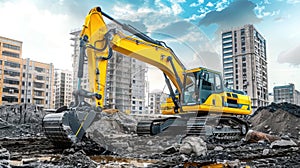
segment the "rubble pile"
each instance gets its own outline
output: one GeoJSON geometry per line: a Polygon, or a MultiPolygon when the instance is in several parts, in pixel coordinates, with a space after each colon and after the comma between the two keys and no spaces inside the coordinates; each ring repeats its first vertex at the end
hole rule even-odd
{"type": "Polygon", "coordinates": [[[42,132],[42,119],[44,115],[42,111],[37,110],[36,106],[32,104],[22,104],[18,105],[6,105],[0,106],[0,137],[13,137],[28,136],[26,137],[33,136],[39,136],[42,132]]]}
{"type": "Polygon", "coordinates": [[[259,108],[250,119],[251,124],[252,122],[253,128],[251,129],[267,133],[293,138],[298,138],[300,135],[300,106],[295,105],[287,103],[282,103],[278,104],[272,103],[271,105],[264,107],[259,108]]]}
{"type": "Polygon", "coordinates": [[[106,113],[99,114],[95,120],[92,124],[86,131],[86,136],[104,147],[107,151],[111,151],[120,155],[125,155],[131,157],[141,157],[155,153],[163,152],[167,148],[173,144],[179,142],[182,136],[183,135],[173,136],[144,136],[142,137],[137,135],[136,132],[137,120],[131,116],[120,112],[110,114],[106,113]]]}
{"type": "Polygon", "coordinates": [[[253,126],[245,138],[239,141],[206,141],[200,137],[186,137],[182,134],[172,135],[165,133],[159,134],[155,136],[137,136],[136,131],[137,121],[142,118],[128,115],[124,113],[115,111],[108,111],[98,114],[95,120],[88,129],[86,135],[81,142],[79,142],[66,149],[62,149],[52,145],[48,139],[42,134],[41,124],[44,113],[40,111],[36,110],[35,106],[0,106],[0,168],[5,167],[51,167],[55,168],[66,167],[136,167],[170,167],[186,167],[191,166],[198,167],[203,165],[214,164],[230,165],[232,167],[244,167],[249,164],[252,167],[299,167],[300,163],[299,136],[299,107],[294,105],[284,103],[282,104],[271,104],[270,106],[258,109],[249,120],[253,126]]]}

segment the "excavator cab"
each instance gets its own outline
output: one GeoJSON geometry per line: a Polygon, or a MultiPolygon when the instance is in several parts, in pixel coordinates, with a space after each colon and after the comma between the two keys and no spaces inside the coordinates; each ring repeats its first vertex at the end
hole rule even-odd
{"type": "MultiPolygon", "coordinates": [[[[209,96],[215,93],[218,93],[223,92],[223,86],[220,73],[212,71],[202,68],[196,68],[198,69],[189,70],[185,75],[184,85],[183,90],[182,105],[197,105],[205,103],[209,96]]],[[[211,102],[214,104],[217,102],[211,102]]]]}

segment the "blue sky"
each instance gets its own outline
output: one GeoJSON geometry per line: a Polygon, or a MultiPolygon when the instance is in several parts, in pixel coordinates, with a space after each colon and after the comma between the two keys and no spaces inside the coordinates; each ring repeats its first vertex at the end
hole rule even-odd
{"type": "MultiPolygon", "coordinates": [[[[164,41],[175,50],[178,56],[188,68],[199,66],[203,66],[221,71],[221,45],[220,33],[225,30],[247,24],[254,24],[258,31],[263,35],[267,42],[267,52],[270,93],[274,85],[294,83],[299,91],[300,89],[300,57],[298,56],[300,52],[300,24],[298,16],[300,16],[300,0],[216,0],[212,1],[204,0],[96,0],[86,0],[82,1],[70,0],[0,0],[0,18],[1,22],[0,31],[0,36],[7,37],[23,41],[23,57],[43,62],[50,62],[54,63],[55,67],[62,69],[71,69],[72,65],[72,61],[71,57],[72,51],[70,36],[71,30],[80,28],[84,21],[85,16],[92,7],[99,6],[107,13],[115,18],[133,25],[153,37],[164,41]]],[[[153,79],[159,71],[150,69],[149,78],[153,79]]],[[[155,82],[150,89],[162,89],[159,85],[155,86],[155,82]]],[[[154,78],[158,81],[163,80],[160,78],[154,78]]]]}

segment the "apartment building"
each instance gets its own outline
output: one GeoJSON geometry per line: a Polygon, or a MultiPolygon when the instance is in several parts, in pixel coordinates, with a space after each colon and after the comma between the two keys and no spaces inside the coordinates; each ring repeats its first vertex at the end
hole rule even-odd
{"type": "Polygon", "coordinates": [[[0,104],[11,104],[20,103],[21,101],[20,96],[21,98],[21,91],[22,83],[20,79],[22,79],[22,42],[4,37],[0,37],[0,93],[1,95],[0,100],[0,104]]]}
{"type": "Polygon", "coordinates": [[[268,81],[267,62],[266,45],[266,41],[262,35],[257,31],[253,25],[245,25],[245,26],[222,32],[222,46],[223,68],[223,72],[224,78],[227,83],[229,88],[245,91],[251,98],[253,111],[254,110],[259,107],[268,105],[268,81]]]}
{"type": "Polygon", "coordinates": [[[73,99],[72,95],[73,89],[73,80],[72,71],[67,70],[55,69],[54,86],[55,90],[54,92],[55,94],[54,99],[54,103],[55,109],[56,109],[63,106],[69,106],[71,102],[73,99]]]}
{"type": "Polygon", "coordinates": [[[162,103],[167,100],[166,99],[168,96],[168,94],[164,93],[161,91],[154,91],[156,92],[151,92],[148,97],[149,101],[148,108],[149,114],[158,114],[162,113],[160,112],[161,108],[160,107],[161,103],[162,103]]]}
{"type": "Polygon", "coordinates": [[[274,98],[274,102],[276,103],[287,102],[293,104],[299,105],[300,107],[300,93],[299,91],[295,89],[295,85],[293,84],[287,84],[289,85],[276,86],[273,88],[274,98]]]}
{"type": "Polygon", "coordinates": [[[0,100],[0,104],[6,104],[29,103],[36,104],[38,108],[53,108],[53,76],[54,78],[53,69],[54,69],[53,64],[48,64],[30,60],[31,59],[22,59],[22,42],[4,37],[0,37],[0,100]]]}
{"type": "MultiPolygon", "coordinates": [[[[146,64],[137,60],[113,51],[113,56],[108,62],[106,87],[104,99],[105,99],[105,106],[108,108],[113,108],[118,109],[122,112],[131,113],[145,113],[145,87],[146,89],[145,76],[146,64]]],[[[77,80],[78,82],[77,74],[78,70],[79,48],[79,38],[80,30],[75,30],[70,33],[72,42],[71,46],[74,48],[72,56],[73,60],[73,65],[72,63],[74,80],[73,89],[77,89],[77,80]]],[[[84,77],[82,79],[82,89],[89,90],[88,73],[84,73],[84,77]]],[[[84,71],[87,72],[87,63],[84,66],[84,71]]]]}
{"type": "Polygon", "coordinates": [[[33,61],[27,58],[28,59],[23,59],[23,67],[22,86],[21,103],[32,103],[37,105],[37,107],[42,108],[53,108],[54,106],[53,102],[54,98],[53,96],[54,92],[54,67],[52,63],[48,64],[35,61],[33,61]]]}

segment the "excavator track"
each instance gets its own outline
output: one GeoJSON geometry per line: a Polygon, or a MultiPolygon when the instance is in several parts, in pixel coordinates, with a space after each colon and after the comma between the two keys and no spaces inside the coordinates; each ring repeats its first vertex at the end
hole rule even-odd
{"type": "Polygon", "coordinates": [[[234,116],[230,116],[214,117],[206,116],[208,117],[196,117],[190,118],[187,122],[187,135],[193,135],[207,137],[205,138],[216,140],[239,140],[241,136],[243,136],[247,133],[248,129],[248,124],[244,121],[234,116]]]}
{"type": "Polygon", "coordinates": [[[177,117],[168,117],[166,118],[150,120],[146,120],[138,122],[137,127],[137,134],[141,136],[144,135],[155,135],[160,133],[167,129],[171,125],[172,125],[174,121],[175,121],[177,117]]]}

